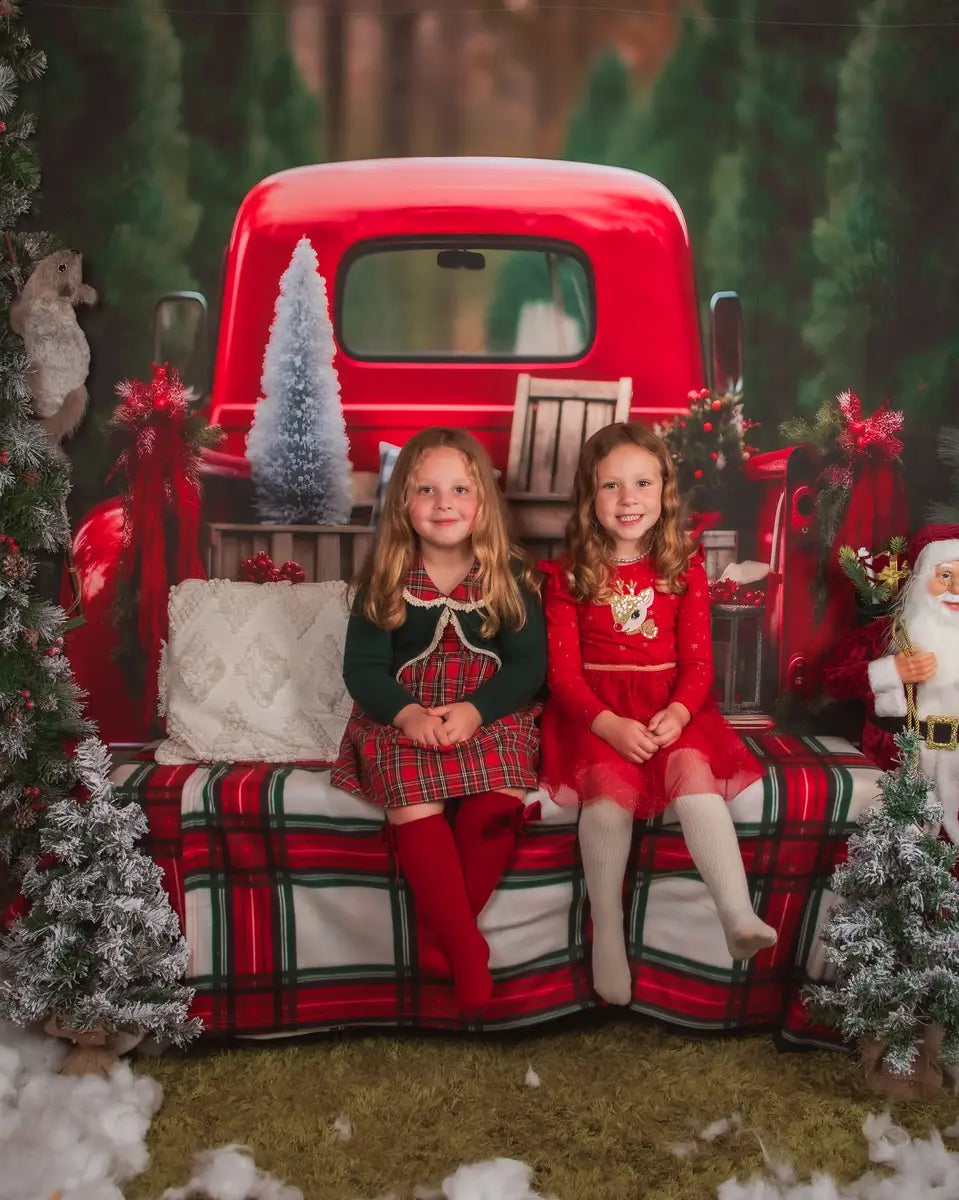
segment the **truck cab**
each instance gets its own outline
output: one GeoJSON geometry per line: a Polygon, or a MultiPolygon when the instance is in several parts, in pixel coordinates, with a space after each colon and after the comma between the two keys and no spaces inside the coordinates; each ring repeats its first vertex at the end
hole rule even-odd
{"type": "Polygon", "coordinates": [[[612,379],[628,374],[634,381],[633,416],[650,422],[686,408],[688,390],[704,384],[699,324],[687,230],[677,202],[660,183],[632,171],[578,163],[508,159],[453,158],[345,162],[297,168],[269,177],[253,188],[239,208],[226,258],[209,414],[226,436],[209,465],[242,478],[249,474],[245,443],[260,392],[262,365],[279,282],[300,237],[309,237],[328,287],[342,402],[355,472],[377,471],[379,441],[401,444],[418,428],[439,424],[468,427],[487,447],[497,469],[505,469],[517,376],[522,370],[557,377],[612,379]]]}
{"type": "MultiPolygon", "coordinates": [[[[633,380],[631,418],[651,424],[687,410],[689,393],[706,384],[691,253],[685,221],[676,200],[661,183],[631,170],[580,163],[506,158],[416,158],[319,164],[285,171],[257,183],[240,205],[226,252],[210,387],[199,355],[185,370],[187,380],[202,385],[204,413],[225,432],[218,449],[204,451],[204,516],[210,521],[248,519],[250,491],[246,441],[260,395],[262,367],[281,278],[301,237],[310,239],[327,285],[341,395],[354,479],[354,503],[369,501],[380,466],[380,442],[400,445],[425,425],[465,426],[486,446],[497,469],[506,471],[517,379],[522,372],[559,379],[633,380]]],[[[96,507],[77,528],[74,548],[86,624],[73,631],[68,649],[78,682],[88,690],[90,712],[106,742],[142,741],[147,722],[109,653],[118,636],[110,615],[122,527],[121,502],[113,498],[96,507]]],[[[206,301],[193,292],[166,297],[158,307],[155,357],[172,361],[204,345],[206,301]]],[[[738,299],[727,293],[711,306],[714,387],[740,388],[738,299]]]]}

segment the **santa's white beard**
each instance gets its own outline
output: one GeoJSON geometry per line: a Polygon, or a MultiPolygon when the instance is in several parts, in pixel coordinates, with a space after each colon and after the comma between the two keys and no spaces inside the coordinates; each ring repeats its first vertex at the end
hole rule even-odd
{"type": "MultiPolygon", "coordinates": [[[[943,603],[943,597],[929,595],[926,579],[917,579],[904,598],[902,616],[912,646],[921,651],[934,653],[937,661],[935,677],[917,688],[917,707],[921,717],[930,713],[959,715],[959,611],[951,610],[943,603]]],[[[946,598],[955,601],[957,597],[947,594],[946,598]]]]}

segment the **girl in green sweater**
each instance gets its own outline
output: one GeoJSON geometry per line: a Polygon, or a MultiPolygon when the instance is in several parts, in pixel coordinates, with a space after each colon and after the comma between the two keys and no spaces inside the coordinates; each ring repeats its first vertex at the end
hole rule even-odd
{"type": "Polygon", "coordinates": [[[373,551],[358,578],[345,647],[344,678],[355,704],[330,782],[384,807],[391,841],[418,908],[450,960],[458,1005],[466,1012],[479,1011],[490,999],[489,949],[475,922],[514,853],[516,836],[526,815],[523,795],[537,784],[539,748],[535,701],[546,672],[545,632],[539,597],[524,555],[511,544],[505,505],[486,452],[462,430],[435,428],[419,432],[403,447],[391,478],[373,551]],[[453,828],[443,814],[446,801],[462,798],[453,828]]]}

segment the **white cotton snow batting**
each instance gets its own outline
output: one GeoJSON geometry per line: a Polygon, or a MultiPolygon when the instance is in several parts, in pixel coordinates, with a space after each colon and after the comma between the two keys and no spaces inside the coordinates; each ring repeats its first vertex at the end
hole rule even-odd
{"type": "Polygon", "coordinates": [[[879,1114],[868,1114],[861,1129],[869,1145],[869,1160],[876,1163],[889,1163],[894,1161],[911,1139],[907,1131],[893,1122],[889,1111],[879,1114]]]}
{"type": "Polygon", "coordinates": [[[732,1130],[739,1131],[742,1126],[742,1117],[737,1111],[726,1118],[722,1118],[712,1122],[697,1135],[702,1141],[711,1142],[732,1130]]]}
{"type": "Polygon", "coordinates": [[[351,1119],[348,1115],[342,1114],[332,1122],[331,1126],[332,1132],[336,1140],[343,1142],[349,1141],[353,1136],[355,1131],[353,1123],[351,1119]]]}
{"type": "Polygon", "coordinates": [[[459,1167],[454,1173],[443,1180],[442,1193],[449,1200],[545,1200],[531,1189],[532,1169],[520,1161],[506,1158],[497,1159],[459,1167]]]}
{"type": "Polygon", "coordinates": [[[235,1144],[198,1153],[194,1159],[194,1173],[184,1188],[168,1189],[162,1194],[161,1200],[251,1200],[303,1200],[301,1190],[287,1186],[257,1168],[248,1147],[235,1144]]]}
{"type": "Polygon", "coordinates": [[[882,1175],[870,1170],[848,1184],[840,1185],[829,1175],[817,1172],[807,1184],[755,1177],[744,1184],[733,1178],[721,1184],[717,1192],[717,1200],[943,1200],[959,1196],[959,1155],[946,1149],[939,1132],[934,1131],[926,1138],[910,1138],[906,1131],[894,1123],[888,1113],[868,1115],[863,1125],[871,1162],[883,1164],[886,1169],[882,1175]]]}
{"type": "Polygon", "coordinates": [[[21,1200],[47,1197],[60,1190],[62,1200],[122,1200],[121,1185],[146,1169],[150,1161],[144,1140],[150,1123],[162,1100],[162,1089],[151,1077],[137,1077],[126,1063],[119,1063],[105,1080],[98,1076],[69,1077],[56,1075],[65,1047],[53,1039],[4,1025],[0,1029],[0,1160],[4,1166],[0,1181],[0,1200],[21,1200]]]}

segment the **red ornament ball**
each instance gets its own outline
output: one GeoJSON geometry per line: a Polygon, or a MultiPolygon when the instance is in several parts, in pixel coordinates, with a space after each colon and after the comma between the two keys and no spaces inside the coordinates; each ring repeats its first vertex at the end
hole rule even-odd
{"type": "Polygon", "coordinates": [[[700,469],[696,469],[693,473],[695,479],[700,479],[703,475],[703,471],[700,469]]]}
{"type": "Polygon", "coordinates": [[[713,411],[719,411],[722,406],[722,400],[716,399],[712,401],[711,407],[713,411]]]}
{"type": "Polygon", "coordinates": [[[712,422],[706,421],[703,426],[704,432],[712,432],[713,428],[712,422]]]}
{"type": "Polygon", "coordinates": [[[294,560],[286,560],[279,569],[276,577],[280,580],[288,580],[292,583],[299,583],[305,581],[305,574],[300,564],[294,560]]]}

